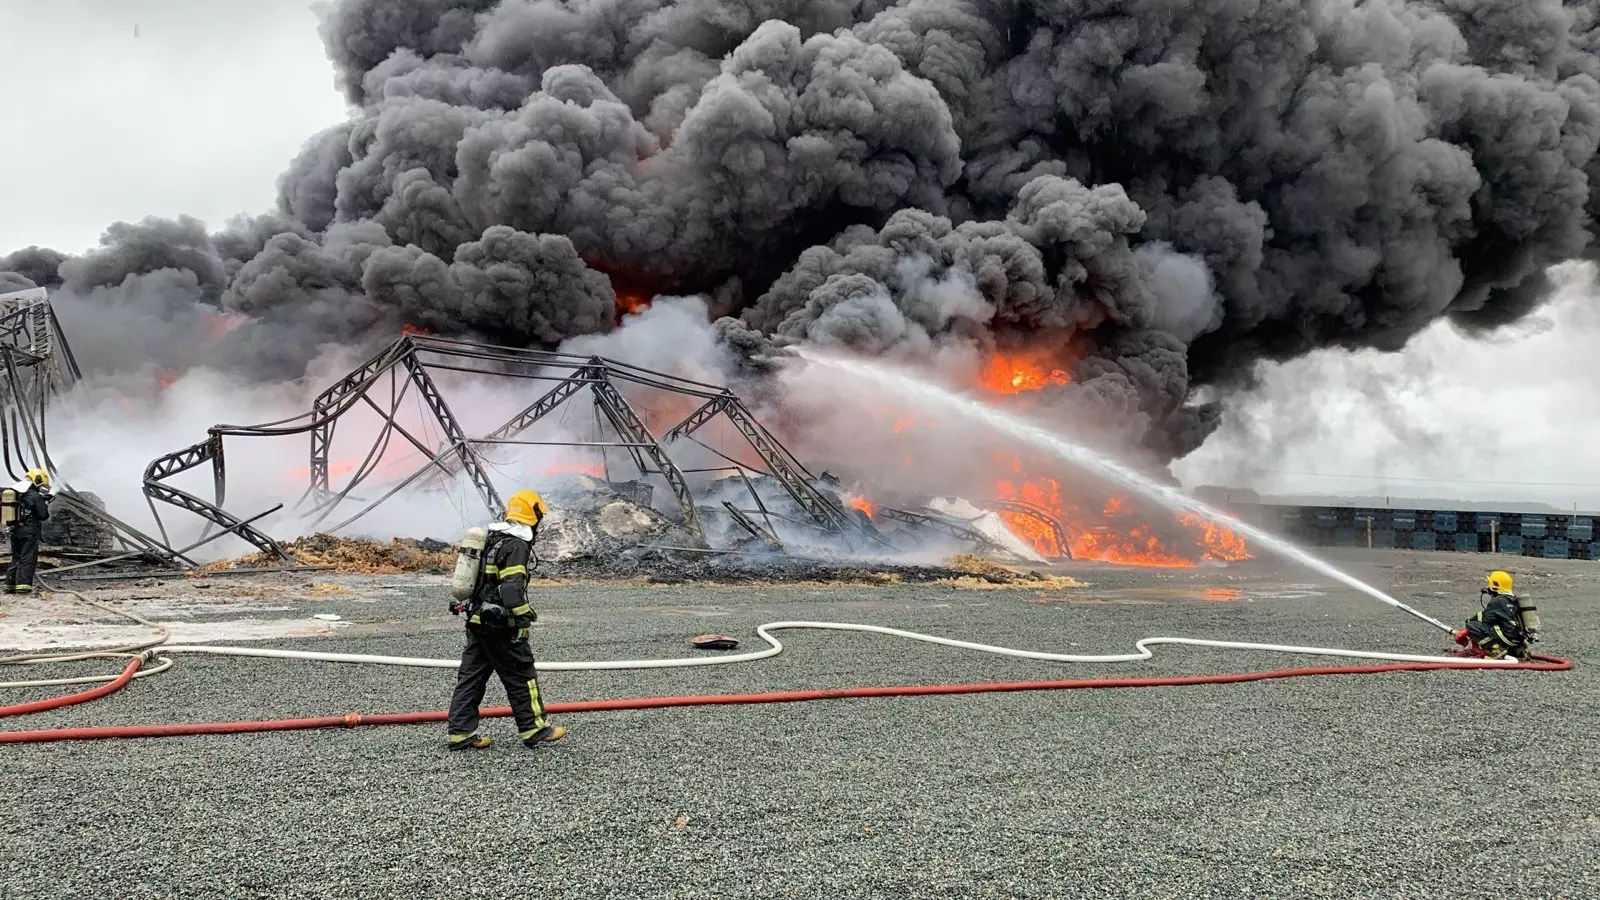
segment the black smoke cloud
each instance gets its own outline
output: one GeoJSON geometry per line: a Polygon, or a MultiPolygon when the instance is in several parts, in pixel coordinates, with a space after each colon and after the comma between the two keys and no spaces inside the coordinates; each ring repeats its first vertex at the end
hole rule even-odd
{"type": "Polygon", "coordinates": [[[1054,349],[1075,377],[1048,400],[1095,411],[1157,454],[1183,456],[1217,427],[1218,407],[1192,403],[1195,387],[1247,382],[1256,363],[1329,347],[1394,349],[1441,317],[1476,332],[1521,319],[1546,297],[1545,267],[1587,253],[1600,166],[1600,4],[1478,0],[1012,0],[757,0],[340,0],[325,13],[322,33],[353,117],[312,137],[281,179],[278,209],[210,234],[193,219],[112,225],[98,250],[76,259],[29,247],[0,264],[77,302],[121,310],[107,320],[178,363],[225,362],[262,376],[297,375],[321,344],[386,340],[404,323],[510,343],[543,345],[612,329],[613,282],[713,297],[714,333],[755,372],[774,343],[810,341],[931,361],[1017,347],[1054,349]],[[169,337],[225,311],[253,318],[208,349],[169,337]]]}

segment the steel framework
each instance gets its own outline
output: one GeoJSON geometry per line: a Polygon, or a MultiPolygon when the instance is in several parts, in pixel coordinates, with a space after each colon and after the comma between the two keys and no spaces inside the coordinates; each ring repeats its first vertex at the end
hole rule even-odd
{"type": "Polygon", "coordinates": [[[1057,519],[1041,507],[1019,500],[996,499],[989,502],[991,508],[1025,516],[1034,519],[1049,529],[1053,537],[1058,551],[1055,558],[1060,559],[1072,559],[1071,551],[1067,536],[1057,519]]]}
{"type": "Polygon", "coordinates": [[[733,471],[745,482],[768,528],[761,528],[748,512],[723,503],[736,525],[763,541],[782,546],[771,526],[773,516],[762,502],[749,476],[773,477],[805,515],[808,526],[826,533],[883,542],[813,484],[814,477],[725,388],[600,357],[494,346],[409,333],[396,340],[318,395],[307,414],[260,426],[213,426],[204,441],[154,460],[146,470],[145,492],[149,500],[175,505],[236,533],[270,555],[284,556],[283,548],[268,535],[222,509],[226,496],[225,437],[310,435],[309,485],[298,504],[317,529],[373,474],[395,435],[420,452],[425,463],[352,515],[323,530],[337,533],[410,485],[446,483],[465,473],[488,514],[497,517],[505,507],[489,474],[483,448],[507,444],[614,448],[626,452],[641,474],[659,476],[673,493],[682,526],[701,547],[709,546],[687,474],[733,471]],[[484,437],[469,437],[432,376],[436,370],[555,384],[484,437]],[[377,413],[383,423],[370,451],[343,487],[335,491],[330,455],[340,418],[362,404],[377,413]],[[589,441],[525,440],[523,434],[573,399],[587,392],[598,420],[610,427],[612,439],[589,441]],[[652,389],[701,402],[688,417],[657,437],[620,387],[652,389]],[[746,464],[696,438],[696,432],[719,417],[727,421],[762,462],[760,466],[746,464]],[[414,388],[444,438],[442,447],[430,446],[398,422],[402,402],[414,388]],[[713,468],[681,470],[665,449],[677,441],[691,442],[730,463],[713,468]],[[210,462],[215,500],[206,500],[165,483],[172,476],[210,462]]]}
{"type": "Polygon", "coordinates": [[[930,511],[913,511],[890,507],[879,507],[874,513],[879,517],[939,533],[952,538],[995,550],[1005,551],[998,543],[960,519],[930,511]]]}
{"type": "MultiPolygon", "coordinates": [[[[161,537],[149,535],[82,498],[62,476],[48,449],[45,413],[51,402],[81,379],[81,371],[43,288],[0,294],[0,453],[13,481],[34,465],[45,467],[59,487],[58,504],[111,536],[111,551],[53,572],[136,558],[178,568],[197,565],[189,552],[233,533],[272,558],[291,559],[282,544],[257,525],[285,504],[242,518],[227,510],[227,438],[309,435],[309,486],[295,505],[319,527],[373,475],[395,436],[422,454],[423,465],[352,515],[323,530],[338,532],[418,481],[447,482],[465,473],[488,514],[498,516],[504,504],[487,470],[483,449],[500,445],[573,446],[623,450],[641,474],[659,476],[672,492],[682,525],[700,548],[709,547],[688,475],[736,475],[755,504],[746,509],[724,499],[715,504],[737,529],[774,548],[785,549],[774,520],[827,535],[894,549],[869,521],[846,510],[838,498],[768,431],[729,389],[600,357],[500,347],[416,334],[403,335],[318,395],[307,413],[263,425],[211,427],[203,441],[153,460],[145,469],[143,490],[161,537]],[[434,374],[443,371],[554,384],[484,437],[470,437],[440,389],[434,374]],[[359,406],[376,411],[383,423],[370,451],[344,486],[333,489],[330,454],[338,421],[359,406]],[[574,398],[587,394],[598,422],[610,426],[610,439],[590,441],[525,440],[522,435],[574,398]],[[660,390],[696,404],[692,412],[657,435],[622,390],[660,390]],[[198,541],[178,549],[172,545],[157,502],[201,517],[207,523],[198,541]],[[431,446],[399,422],[401,404],[413,389],[443,436],[441,446],[431,446]],[[707,425],[725,421],[761,462],[742,461],[700,439],[707,425]],[[668,453],[669,447],[692,443],[726,464],[682,470],[668,453]],[[208,465],[211,475],[210,499],[171,484],[173,477],[208,465]],[[788,515],[764,501],[755,480],[766,478],[775,482],[795,506],[788,515]]],[[[979,533],[948,517],[889,510],[890,519],[982,544],[991,543],[979,533]]]]}
{"type": "Polygon", "coordinates": [[[109,534],[113,544],[120,552],[47,572],[139,557],[169,565],[194,562],[186,554],[199,545],[175,550],[167,543],[148,535],[85,500],[69,481],[63,479],[47,445],[46,412],[53,399],[71,388],[83,376],[43,287],[0,294],[0,426],[0,451],[7,476],[18,481],[28,469],[38,466],[49,472],[58,489],[55,496],[61,507],[109,534]]]}

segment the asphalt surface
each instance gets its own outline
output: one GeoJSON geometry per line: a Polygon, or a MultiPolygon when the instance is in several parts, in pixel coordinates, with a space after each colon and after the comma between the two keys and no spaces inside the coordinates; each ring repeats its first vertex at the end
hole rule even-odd
{"type": "MultiPolygon", "coordinates": [[[[1406,600],[1453,624],[1476,609],[1476,590],[1489,566],[1508,566],[1539,600],[1548,636],[1542,650],[1575,659],[1570,673],[1444,672],[1288,679],[1239,685],[840,701],[569,715],[567,740],[531,753],[514,742],[510,720],[488,720],[493,750],[447,754],[438,725],[0,747],[0,894],[4,897],[719,897],[1600,897],[1600,564],[1437,554],[1358,554],[1343,557],[1406,600]]],[[[575,587],[542,589],[534,651],[551,661],[689,655],[688,636],[717,630],[758,646],[753,627],[779,618],[862,622],[1022,648],[1114,653],[1149,635],[1185,636],[1431,653],[1448,648],[1448,636],[1386,606],[1297,570],[1257,561],[1225,569],[1170,572],[1086,569],[1083,588],[1046,591],[906,587],[575,587]]],[[[1153,661],[1108,666],[1034,663],[862,634],[782,632],[783,656],[736,666],[636,672],[548,673],[541,680],[548,700],[823,687],[1235,671],[1317,663],[1316,659],[1164,647],[1153,661]]],[[[14,729],[442,709],[454,672],[183,655],[173,670],[94,703],[0,723],[14,729]]],[[[399,579],[346,579],[355,595],[317,599],[279,616],[332,612],[358,623],[337,636],[265,645],[449,658],[460,650],[460,623],[444,612],[443,588],[399,579]]],[[[53,693],[7,691],[5,703],[53,693]]]]}

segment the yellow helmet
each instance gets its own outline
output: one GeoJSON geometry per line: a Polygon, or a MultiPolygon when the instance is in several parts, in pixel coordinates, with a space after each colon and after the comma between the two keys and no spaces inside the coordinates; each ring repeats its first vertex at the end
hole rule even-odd
{"type": "Polygon", "coordinates": [[[507,521],[533,526],[538,524],[548,513],[548,509],[540,494],[532,490],[523,490],[515,493],[509,498],[505,515],[507,521]]]}
{"type": "Polygon", "coordinates": [[[48,487],[50,480],[49,475],[46,470],[39,468],[32,468],[26,472],[26,479],[34,485],[42,487],[48,487]]]}
{"type": "Polygon", "coordinates": [[[1504,571],[1493,571],[1487,577],[1487,584],[1489,589],[1497,593],[1508,594],[1513,593],[1513,580],[1511,575],[1504,571]]]}

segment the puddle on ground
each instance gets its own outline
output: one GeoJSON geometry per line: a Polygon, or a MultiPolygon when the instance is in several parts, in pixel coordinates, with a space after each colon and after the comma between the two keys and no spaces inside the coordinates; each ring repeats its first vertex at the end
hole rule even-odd
{"type": "Polygon", "coordinates": [[[1148,605],[1174,601],[1219,603],[1273,600],[1295,600],[1324,596],[1327,592],[1314,585],[1294,584],[1269,589],[1212,587],[1196,588],[1168,587],[1142,587],[1106,590],[1090,594],[1054,595],[1040,594],[1022,601],[1031,604],[1094,605],[1148,605]]]}
{"type": "Polygon", "coordinates": [[[1121,597],[1086,595],[1080,594],[1055,596],[1040,594],[1030,598],[1025,598],[1022,602],[1037,605],[1076,605],[1080,606],[1101,605],[1153,605],[1159,603],[1159,600],[1133,597],[1121,597]]]}
{"type": "MultiPolygon", "coordinates": [[[[152,636],[151,630],[138,625],[66,624],[16,624],[12,616],[0,621],[0,646],[7,650],[28,651],[62,648],[83,648],[88,649],[137,643],[152,636]]],[[[351,624],[344,621],[323,621],[312,619],[276,620],[241,619],[219,622],[195,623],[156,621],[170,632],[169,642],[175,644],[213,643],[324,636],[351,624]]]]}
{"type": "MultiPolygon", "coordinates": [[[[290,610],[290,606],[254,602],[233,598],[178,598],[127,598],[109,603],[157,623],[169,631],[171,643],[206,643],[323,636],[349,626],[350,622],[319,620],[313,617],[320,611],[311,608],[293,619],[262,619],[259,613],[290,610]],[[205,615],[207,621],[182,621],[205,615]]],[[[0,648],[17,651],[114,646],[140,642],[152,636],[150,629],[63,597],[33,597],[0,603],[0,648]]]]}
{"type": "Polygon", "coordinates": [[[672,617],[694,617],[698,618],[723,617],[730,615],[729,611],[719,609],[701,608],[666,607],[643,607],[645,611],[672,617]]]}

